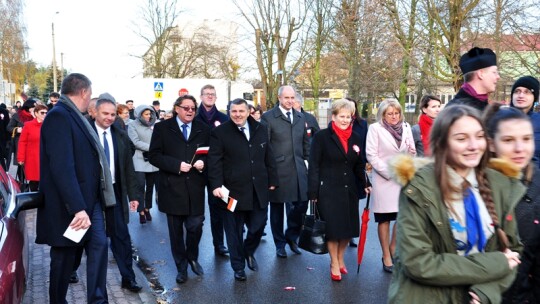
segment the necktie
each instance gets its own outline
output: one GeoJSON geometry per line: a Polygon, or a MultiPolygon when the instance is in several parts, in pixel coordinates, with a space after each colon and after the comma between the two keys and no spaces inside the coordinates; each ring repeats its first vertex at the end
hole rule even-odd
{"type": "Polygon", "coordinates": [[[105,130],[103,133],[103,142],[105,155],[107,159],[109,166],[110,164],[110,153],[108,141],[106,136],[107,132],[105,130]]]}
{"type": "Polygon", "coordinates": [[[471,189],[468,188],[463,198],[466,215],[467,243],[467,249],[465,255],[471,250],[474,245],[477,245],[478,251],[483,252],[486,242],[486,238],[483,230],[481,217],[479,210],[478,203],[471,189]]]}
{"type": "Polygon", "coordinates": [[[249,140],[249,139],[248,135],[245,131],[246,128],[244,127],[240,127],[241,132],[243,133],[247,140],[249,140]]]}
{"type": "Polygon", "coordinates": [[[185,124],[183,124],[182,127],[182,132],[185,139],[188,140],[187,127],[189,127],[185,124]]]}
{"type": "Polygon", "coordinates": [[[290,123],[291,122],[292,123],[291,117],[291,113],[290,112],[286,112],[287,116],[287,117],[290,123]]]}

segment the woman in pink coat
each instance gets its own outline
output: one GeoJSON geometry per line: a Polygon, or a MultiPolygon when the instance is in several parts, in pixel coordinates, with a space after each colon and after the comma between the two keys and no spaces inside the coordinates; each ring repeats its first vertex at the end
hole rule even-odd
{"type": "Polygon", "coordinates": [[[396,241],[395,234],[396,226],[394,225],[392,233],[392,237],[390,237],[390,222],[396,220],[398,209],[398,200],[401,187],[394,181],[390,177],[388,167],[388,161],[398,154],[403,153],[416,154],[414,142],[410,125],[403,120],[402,110],[400,104],[395,100],[387,99],[380,104],[377,115],[377,122],[370,126],[367,134],[366,147],[367,160],[373,166],[372,175],[372,198],[371,209],[373,210],[375,220],[378,224],[378,234],[383,254],[382,261],[383,270],[391,273],[393,269],[393,265],[392,258],[395,251],[396,241]]]}
{"type": "Polygon", "coordinates": [[[25,123],[18,143],[17,156],[18,165],[24,165],[24,173],[29,185],[30,191],[37,191],[39,185],[40,175],[39,166],[40,168],[40,131],[42,123],[48,111],[48,107],[40,104],[35,106],[34,111],[34,119],[25,123]]]}

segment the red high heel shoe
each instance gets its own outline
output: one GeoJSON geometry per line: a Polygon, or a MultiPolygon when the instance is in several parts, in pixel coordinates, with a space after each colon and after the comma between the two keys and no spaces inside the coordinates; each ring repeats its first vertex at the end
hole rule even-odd
{"type": "Polygon", "coordinates": [[[346,267],[345,266],[340,268],[340,273],[343,274],[348,274],[348,271],[346,267]]]}
{"type": "Polygon", "coordinates": [[[334,281],[341,281],[342,278],[341,275],[342,274],[334,275],[331,270],[331,280],[334,281]]]}

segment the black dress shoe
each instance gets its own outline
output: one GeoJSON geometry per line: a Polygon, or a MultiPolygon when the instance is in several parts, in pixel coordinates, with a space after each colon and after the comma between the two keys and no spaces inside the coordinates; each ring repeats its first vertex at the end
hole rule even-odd
{"type": "Polygon", "coordinates": [[[281,258],[287,258],[287,253],[285,249],[286,248],[277,248],[276,251],[276,255],[281,258]]]}
{"type": "Polygon", "coordinates": [[[247,279],[246,274],[244,270],[234,271],[234,276],[235,280],[240,281],[245,281],[247,279]]]}
{"type": "Polygon", "coordinates": [[[349,243],[349,246],[352,247],[357,247],[358,246],[354,241],[352,238],[349,243]]]}
{"type": "Polygon", "coordinates": [[[178,284],[182,284],[186,282],[187,280],[187,270],[178,272],[176,277],[176,281],[178,284]]]}
{"type": "Polygon", "coordinates": [[[200,276],[204,274],[203,268],[202,267],[198,262],[197,260],[188,260],[189,265],[190,265],[192,270],[196,275],[200,276]]]}
{"type": "Polygon", "coordinates": [[[248,268],[252,270],[253,271],[258,271],[258,264],[256,260],[253,255],[249,255],[246,259],[248,268]]]}
{"type": "Polygon", "coordinates": [[[287,240],[287,242],[291,250],[296,254],[301,254],[301,252],[298,246],[295,241],[291,240],[287,240]]]}
{"type": "Polygon", "coordinates": [[[74,270],[70,276],[69,284],[70,283],[77,283],[79,282],[79,278],[77,272],[75,271],[74,270]]]}
{"type": "Polygon", "coordinates": [[[121,287],[129,290],[133,292],[139,292],[142,288],[143,287],[139,286],[135,280],[122,280],[122,282],[121,287]]]}
{"type": "Polygon", "coordinates": [[[218,245],[220,246],[215,247],[215,253],[217,253],[219,255],[223,256],[227,256],[229,252],[227,248],[223,245],[218,245]]]}
{"type": "Polygon", "coordinates": [[[384,259],[382,259],[382,262],[383,270],[388,273],[392,273],[393,271],[393,265],[389,266],[386,266],[384,263],[384,259]]]}

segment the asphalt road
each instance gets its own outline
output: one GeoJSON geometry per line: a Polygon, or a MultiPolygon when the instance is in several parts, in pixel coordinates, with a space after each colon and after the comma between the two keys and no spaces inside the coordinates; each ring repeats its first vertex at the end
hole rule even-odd
{"type": "MultiPolygon", "coordinates": [[[[300,255],[292,254],[287,245],[288,259],[282,259],[276,257],[269,224],[267,224],[266,233],[255,255],[259,265],[259,272],[253,272],[246,267],[247,282],[235,282],[228,258],[214,255],[209,222],[208,208],[206,208],[206,216],[200,248],[199,262],[205,270],[204,276],[198,277],[188,267],[188,281],[184,284],[180,285],[175,282],[177,271],[170,252],[170,245],[165,215],[155,206],[150,210],[154,220],[143,225],[139,224],[138,213],[131,213],[129,226],[133,242],[139,257],[140,265],[149,279],[158,299],[158,303],[386,303],[388,286],[391,278],[390,274],[383,272],[381,261],[381,252],[377,236],[377,227],[371,216],[364,256],[359,274],[356,273],[357,265],[357,248],[348,247],[345,257],[349,274],[343,276],[342,282],[331,282],[329,266],[330,260],[328,255],[315,255],[305,251],[300,255]],[[294,290],[286,290],[285,287],[294,287],[294,290]]],[[[366,201],[361,201],[360,208],[364,207],[366,201]]]]}

